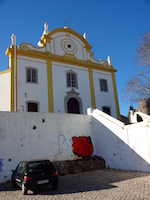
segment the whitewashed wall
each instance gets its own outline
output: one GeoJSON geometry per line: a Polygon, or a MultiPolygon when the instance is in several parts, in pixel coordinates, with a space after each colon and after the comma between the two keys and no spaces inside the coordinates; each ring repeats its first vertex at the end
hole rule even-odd
{"type": "Polygon", "coordinates": [[[54,113],[65,113],[64,99],[67,94],[68,91],[69,93],[72,89],[71,87],[67,87],[66,76],[66,72],[70,71],[68,70],[73,70],[77,75],[77,80],[78,88],[74,88],[75,92],[79,93],[79,97],[82,99],[83,113],[84,114],[88,113],[87,112],[87,108],[90,107],[91,107],[91,96],[90,89],[89,76],[88,69],[82,68],[84,67],[79,67],[70,65],[53,62],[52,64],[53,82],[53,88],[54,106],[54,113]],[[86,90],[85,88],[86,86],[86,90]]]}
{"type": "Polygon", "coordinates": [[[22,160],[35,159],[42,159],[47,158],[53,161],[69,160],[73,160],[78,158],[78,156],[74,154],[72,147],[73,142],[72,137],[86,136],[86,137],[90,136],[93,143],[92,125],[91,122],[91,116],[84,115],[68,114],[59,114],[37,113],[32,113],[20,112],[16,113],[0,112],[0,183],[10,180],[11,174],[11,170],[15,168],[18,163],[22,160]]]}
{"type": "MultiPolygon", "coordinates": [[[[54,42],[53,45],[55,45],[51,48],[55,50],[54,53],[58,55],[64,56],[66,53],[64,49],[63,48],[63,40],[65,40],[69,42],[71,42],[75,49],[74,53],[73,53],[75,57],[76,58],[80,60],[87,60],[87,54],[85,49],[85,45],[82,40],[77,37],[74,35],[70,34],[69,36],[65,33],[63,32],[59,32],[61,33],[57,33],[51,36],[52,37],[54,42]]],[[[89,56],[89,51],[88,54],[89,56]]]]}
{"type": "Polygon", "coordinates": [[[11,84],[10,81],[11,83],[10,71],[5,73],[5,71],[2,73],[0,73],[0,110],[3,111],[10,111],[10,95],[11,93],[10,88],[11,84]]]}
{"type": "Polygon", "coordinates": [[[92,114],[93,118],[92,123],[93,127],[94,141],[95,154],[99,156],[103,157],[106,162],[106,167],[111,168],[125,170],[136,171],[134,170],[141,171],[150,172],[150,127],[149,123],[150,121],[150,117],[142,122],[135,124],[125,126],[123,123],[102,112],[98,110],[94,110],[92,114]]]}
{"type": "Polygon", "coordinates": [[[112,79],[112,77],[111,73],[99,71],[97,70],[93,70],[93,74],[94,86],[95,94],[96,108],[100,109],[101,111],[102,109],[102,107],[105,106],[110,107],[111,112],[111,116],[114,116],[112,117],[117,118],[116,106],[115,102],[114,91],[112,79]],[[103,79],[107,80],[108,92],[105,92],[101,91],[100,86],[100,81],[98,80],[103,79]]]}
{"type": "Polygon", "coordinates": [[[48,112],[48,94],[47,75],[47,65],[46,61],[43,60],[30,58],[30,59],[26,57],[18,56],[17,65],[18,72],[17,85],[17,93],[18,91],[17,100],[18,105],[17,103],[18,110],[16,110],[20,112],[23,111],[27,111],[27,102],[30,101],[34,102],[34,101],[39,103],[39,112],[48,112]],[[26,68],[29,68],[27,67],[37,69],[38,75],[38,83],[27,83],[26,78],[26,68]]]}
{"type": "Polygon", "coordinates": [[[143,121],[139,123],[125,126],[123,123],[104,113],[96,109],[89,115],[63,114],[35,113],[20,112],[16,113],[4,112],[0,112],[0,183],[10,180],[11,174],[11,169],[14,169],[19,161],[29,159],[47,158],[52,161],[71,160],[80,158],[73,151],[72,144],[73,146],[73,137],[90,137],[92,142],[93,152],[91,155],[97,155],[103,157],[106,162],[106,168],[134,171],[139,171],[150,172],[150,116],[142,115],[143,121]]]}

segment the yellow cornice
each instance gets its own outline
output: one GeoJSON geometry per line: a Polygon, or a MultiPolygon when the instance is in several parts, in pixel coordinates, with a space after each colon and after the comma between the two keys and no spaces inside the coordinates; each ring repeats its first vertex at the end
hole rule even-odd
{"type": "MultiPolygon", "coordinates": [[[[66,64],[70,64],[87,68],[91,67],[92,69],[105,71],[106,72],[116,72],[117,70],[112,67],[108,67],[102,64],[98,63],[94,63],[89,60],[85,61],[86,60],[81,60],[71,57],[65,56],[61,56],[53,54],[49,52],[41,52],[29,49],[27,50],[17,49],[17,56],[26,56],[28,57],[41,59],[46,60],[50,59],[54,62],[58,62],[66,64]]],[[[6,55],[9,56],[12,54],[13,54],[13,47],[12,49],[11,47],[6,50],[6,55]]]]}
{"type": "Polygon", "coordinates": [[[9,50],[12,48],[7,48],[6,53],[5,51],[5,55],[10,56],[8,55],[12,54],[13,50],[9,50]]]}
{"type": "Polygon", "coordinates": [[[9,69],[2,71],[0,73],[1,74],[9,73],[11,71],[10,67],[9,69]]]}

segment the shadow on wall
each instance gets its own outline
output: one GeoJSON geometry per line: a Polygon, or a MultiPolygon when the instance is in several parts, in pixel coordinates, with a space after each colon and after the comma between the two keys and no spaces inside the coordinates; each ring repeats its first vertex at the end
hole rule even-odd
{"type": "MultiPolygon", "coordinates": [[[[97,119],[93,117],[93,125],[94,129],[93,132],[95,144],[94,143],[95,153],[98,156],[102,156],[106,163],[106,168],[114,169],[118,169],[132,171],[137,171],[150,172],[150,164],[146,161],[138,154],[136,153],[138,146],[137,148],[137,143],[133,144],[132,145],[133,148],[129,148],[131,147],[123,141],[129,142],[128,134],[125,129],[122,129],[121,127],[117,127],[117,130],[113,127],[111,131],[111,127],[110,122],[109,120],[104,123],[101,122],[97,119]],[[115,129],[118,133],[120,128],[120,132],[119,136],[118,137],[116,133],[115,135],[115,129]]],[[[117,125],[112,124],[116,127],[117,125]]],[[[146,152],[146,154],[149,153],[150,152],[146,152]]],[[[132,142],[133,142],[133,138],[132,137],[132,142]]]]}

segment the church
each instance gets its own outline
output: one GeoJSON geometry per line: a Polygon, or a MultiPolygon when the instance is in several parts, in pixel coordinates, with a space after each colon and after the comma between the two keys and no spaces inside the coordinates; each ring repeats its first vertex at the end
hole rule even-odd
{"type": "Polygon", "coordinates": [[[94,53],[91,52],[92,46],[88,43],[86,33],[82,36],[67,26],[49,31],[47,22],[45,23],[43,33],[37,47],[34,46],[28,43],[22,43],[18,46],[16,46],[16,36],[13,34],[11,38],[11,46],[6,50],[6,54],[9,58],[9,67],[7,70],[0,72],[0,111],[23,112],[69,113],[82,114],[87,114],[87,108],[96,108],[110,115],[115,118],[120,119],[120,115],[115,75],[117,70],[113,68],[110,57],[109,55],[107,61],[102,59],[98,60],[94,59],[94,53]]]}

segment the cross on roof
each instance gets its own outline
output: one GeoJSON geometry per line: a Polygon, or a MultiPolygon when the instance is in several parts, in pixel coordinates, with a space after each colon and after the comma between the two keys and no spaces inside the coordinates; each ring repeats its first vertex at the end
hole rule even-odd
{"type": "Polygon", "coordinates": [[[66,22],[64,22],[66,27],[68,27],[69,22],[68,24],[67,20],[64,21],[66,22]]]}

